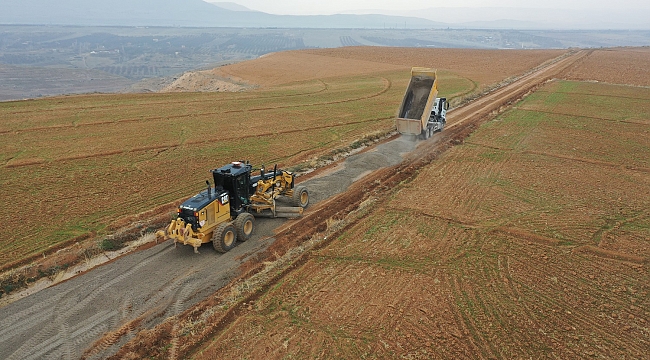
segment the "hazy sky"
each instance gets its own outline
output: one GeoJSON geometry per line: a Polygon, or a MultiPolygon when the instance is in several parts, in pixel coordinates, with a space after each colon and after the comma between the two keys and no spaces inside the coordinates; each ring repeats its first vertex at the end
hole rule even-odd
{"type": "Polygon", "coordinates": [[[298,0],[203,0],[210,2],[233,2],[247,7],[251,9],[276,14],[331,14],[339,12],[349,12],[355,10],[371,9],[394,10],[415,10],[436,7],[503,7],[536,8],[583,9],[604,9],[608,8],[627,9],[650,9],[650,0],[619,0],[615,1],[607,0],[546,0],[542,1],[536,0],[457,0],[451,1],[413,0],[332,0],[320,1],[298,0]]]}

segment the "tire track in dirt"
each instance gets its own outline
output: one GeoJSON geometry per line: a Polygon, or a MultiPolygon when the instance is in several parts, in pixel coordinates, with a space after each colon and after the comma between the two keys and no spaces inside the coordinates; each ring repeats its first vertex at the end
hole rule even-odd
{"type": "Polygon", "coordinates": [[[622,253],[610,250],[604,249],[603,248],[589,245],[585,245],[574,249],[573,252],[578,253],[585,253],[597,256],[601,258],[620,261],[624,262],[628,262],[636,264],[641,265],[648,263],[648,259],[644,257],[635,255],[622,253]]]}
{"type": "MultiPolygon", "coordinates": [[[[147,104],[156,105],[165,105],[176,104],[184,106],[208,103],[212,104],[220,102],[226,102],[255,100],[305,96],[312,96],[329,90],[329,85],[321,79],[318,79],[314,82],[319,82],[322,86],[319,90],[301,93],[281,95],[259,96],[255,96],[228,98],[213,98],[202,100],[172,100],[161,102],[151,102],[147,101],[147,104]]],[[[106,111],[119,109],[123,110],[131,108],[136,108],[142,105],[139,104],[121,104],[117,105],[93,106],[87,106],[83,108],[84,111],[89,110],[106,110],[106,111]]],[[[9,112],[6,114],[15,115],[37,113],[61,111],[66,110],[79,110],[79,108],[67,107],[61,107],[54,109],[36,110],[32,110],[9,112]]]]}
{"type": "MultiPolygon", "coordinates": [[[[82,357],[82,359],[86,359],[95,357],[102,352],[108,350],[112,346],[118,343],[120,340],[122,338],[130,333],[134,332],[140,325],[142,319],[139,318],[134,320],[127,323],[115,331],[110,332],[96,342],[96,345],[91,348],[91,351],[87,351],[82,357]]],[[[69,357],[70,359],[76,358],[76,353],[69,357]]],[[[99,334],[93,334],[96,335],[88,338],[93,339],[99,334]]],[[[84,341],[80,341],[79,345],[83,346],[84,341]]]]}
{"type": "Polygon", "coordinates": [[[11,164],[7,162],[3,167],[10,168],[15,168],[41,165],[47,163],[54,163],[105,157],[123,154],[136,153],[140,153],[155,150],[159,150],[164,151],[181,147],[193,145],[212,144],[216,142],[249,139],[269,136],[284,135],[304,132],[305,131],[325,129],[363,124],[387,120],[392,118],[385,117],[383,118],[375,118],[350,122],[316,126],[305,128],[278,131],[241,136],[233,137],[218,137],[207,139],[187,141],[186,142],[170,145],[165,145],[138,147],[128,150],[119,150],[67,157],[60,158],[49,160],[41,160],[25,161],[11,164]]]}
{"type": "Polygon", "coordinates": [[[521,314],[518,303],[523,296],[510,275],[509,258],[520,254],[504,253],[501,247],[508,243],[495,244],[487,232],[478,231],[473,238],[477,243],[465,248],[471,253],[473,248],[478,253],[494,253],[496,257],[482,258],[467,258],[471,265],[466,263],[462,267],[464,271],[455,274],[455,298],[462,316],[470,325],[470,334],[475,340],[477,346],[485,351],[483,356],[501,358],[514,358],[513,350],[505,344],[531,344],[539,340],[527,336],[526,332],[508,332],[502,324],[521,323],[529,325],[533,323],[527,314],[521,314]]]}
{"type": "MultiPolygon", "coordinates": [[[[40,330],[26,339],[22,346],[9,353],[0,350],[0,355],[5,358],[12,359],[40,358],[44,355],[60,351],[61,346],[66,345],[66,352],[73,352],[77,355],[72,358],[78,358],[80,349],[74,346],[74,342],[66,341],[66,336],[70,339],[76,339],[81,336],[95,338],[109,329],[108,323],[122,312],[115,310],[102,310],[82,321],[73,321],[83,309],[92,308],[97,299],[105,297],[109,289],[140,272],[143,268],[169,252],[169,249],[162,248],[152,253],[152,255],[135,264],[109,281],[95,287],[89,292],[86,284],[75,286],[66,292],[59,294],[47,302],[39,302],[37,308],[43,307],[48,302],[54,300],[54,306],[50,303],[50,315],[38,317],[37,323],[41,320],[40,330]],[[68,326],[68,333],[62,333],[60,326],[69,322],[75,326],[68,326]],[[79,300],[80,293],[84,294],[83,299],[79,300]]],[[[25,330],[19,325],[23,322],[6,326],[10,331],[6,338],[14,338],[25,330]]],[[[30,320],[24,317],[23,323],[34,325],[34,319],[30,320]]]]}
{"type": "Polygon", "coordinates": [[[599,160],[583,158],[540,151],[534,150],[526,150],[520,151],[510,148],[502,148],[484,144],[473,141],[467,141],[466,143],[478,146],[506,152],[511,152],[523,154],[529,154],[573,161],[596,165],[600,165],[608,167],[626,169],[632,171],[636,171],[646,173],[650,173],[650,168],[616,163],[599,160]]]}
{"type": "MultiPolygon", "coordinates": [[[[476,290],[486,299],[485,303],[497,305],[489,307],[485,313],[487,317],[483,322],[502,324],[512,323],[523,324],[532,329],[540,329],[540,322],[533,316],[534,310],[521,311],[522,304],[521,299],[526,298],[526,294],[521,292],[520,285],[513,277],[513,271],[510,258],[519,258],[527,256],[517,252],[499,254],[496,260],[496,264],[490,264],[492,276],[487,276],[482,280],[490,286],[476,290]]],[[[488,340],[496,343],[501,357],[507,358],[513,356],[512,350],[499,347],[500,343],[521,344],[544,343],[544,338],[540,339],[534,330],[529,332],[507,332],[498,326],[491,328],[492,336],[488,340]],[[503,339],[510,339],[508,342],[503,339]]],[[[536,352],[529,350],[531,355],[536,352]]]]}
{"type": "MultiPolygon", "coordinates": [[[[524,312],[519,308],[518,299],[527,297],[518,290],[519,283],[512,279],[509,258],[524,258],[524,254],[510,251],[503,255],[499,249],[502,245],[496,248],[489,241],[487,236],[478,234],[476,247],[482,252],[496,252],[497,258],[483,258],[475,263],[471,258],[472,265],[465,264],[462,271],[455,275],[450,285],[454,292],[454,297],[458,304],[458,309],[464,322],[475,345],[482,350],[479,357],[511,358],[515,354],[504,344],[531,344],[540,342],[540,338],[532,331],[512,332],[504,331],[504,328],[511,328],[510,324],[534,324],[538,321],[528,313],[524,312]],[[509,324],[502,327],[498,324],[509,324]]],[[[545,276],[541,270],[539,276],[545,276]]]]}
{"type": "MultiPolygon", "coordinates": [[[[631,344],[626,340],[625,336],[612,336],[611,330],[601,327],[602,323],[594,319],[593,314],[574,305],[569,299],[565,300],[560,297],[551,297],[540,291],[536,295],[540,299],[540,303],[549,304],[554,304],[554,306],[548,309],[543,313],[544,317],[544,322],[551,324],[559,324],[557,328],[551,330],[555,332],[571,331],[573,328],[580,329],[590,329],[592,332],[591,336],[600,339],[606,339],[609,344],[618,349],[627,349],[628,355],[632,350],[639,355],[643,353],[645,349],[636,344],[631,344]],[[561,309],[572,309],[570,311],[561,309]],[[571,315],[570,319],[567,315],[571,315]]],[[[563,285],[572,286],[578,285],[576,283],[564,282],[563,285]]],[[[577,356],[583,356],[580,354],[574,354],[577,356]]],[[[571,348],[564,349],[573,351],[571,348]]]]}
{"type": "MultiPolygon", "coordinates": [[[[33,306],[6,316],[0,322],[0,343],[6,343],[12,336],[12,332],[25,332],[34,326],[34,325],[25,320],[33,316],[40,316],[47,317],[51,316],[55,309],[49,306],[44,302],[36,304],[33,306]]],[[[60,294],[57,294],[52,297],[52,301],[57,302],[64,295],[60,294]]]]}
{"type": "Polygon", "coordinates": [[[287,105],[283,105],[268,107],[255,107],[244,109],[183,114],[164,116],[155,116],[116,120],[74,124],[59,125],[11,130],[0,133],[0,135],[46,131],[73,128],[87,127],[105,125],[117,125],[127,123],[163,121],[196,117],[201,116],[212,116],[217,115],[276,110],[319,106],[326,105],[333,105],[371,99],[380,96],[389,91],[392,86],[392,82],[387,78],[383,77],[378,77],[384,84],[383,89],[378,92],[363,96],[345,99],[314,103],[287,105]]]}
{"type": "Polygon", "coordinates": [[[587,53],[582,57],[569,66],[568,66],[563,69],[558,74],[560,78],[569,78],[573,72],[583,64],[596,50],[595,49],[591,49],[587,50],[580,50],[587,53]]]}
{"type": "Polygon", "coordinates": [[[413,216],[422,216],[433,219],[441,220],[445,222],[450,223],[461,225],[465,228],[470,228],[477,229],[481,227],[475,222],[462,219],[458,219],[429,212],[424,209],[415,209],[412,207],[393,207],[394,210],[403,212],[413,216]]]}
{"type": "Polygon", "coordinates": [[[605,224],[595,233],[591,239],[591,241],[601,246],[603,239],[606,239],[607,235],[614,231],[620,229],[620,227],[640,219],[645,218],[650,216],[650,209],[643,209],[639,214],[631,217],[627,217],[620,220],[613,221],[609,221],[605,224]]]}
{"type": "Polygon", "coordinates": [[[556,239],[543,236],[536,234],[531,233],[525,230],[512,227],[499,227],[495,229],[494,228],[493,232],[499,232],[505,234],[510,235],[519,240],[538,244],[548,246],[557,246],[561,244],[561,241],[556,239]]]}
{"type": "MultiPolygon", "coordinates": [[[[564,257],[559,251],[536,251],[531,257],[531,250],[521,246],[520,250],[527,250],[528,254],[517,251],[510,256],[517,262],[517,271],[513,270],[510,274],[519,273],[519,278],[510,277],[512,285],[516,283],[525,293],[522,297],[533,297],[526,303],[534,305],[529,312],[518,312],[519,316],[526,315],[553,327],[547,330],[558,332],[586,329],[597,332],[597,338],[617,343],[619,348],[625,348],[625,337],[613,336],[608,332],[612,329],[603,329],[601,321],[593,314],[594,304],[600,303],[604,299],[615,304],[614,308],[626,308],[626,302],[619,298],[610,296],[607,286],[584,285],[585,280],[589,282],[597,282],[599,277],[591,274],[617,274],[615,268],[608,268],[607,264],[588,262],[582,273],[577,273],[569,268],[563,268],[562,264],[566,264],[566,260],[555,261],[555,257],[564,257]],[[550,268],[561,269],[562,277],[555,277],[549,278],[550,268]],[[539,308],[534,304],[542,304],[539,308]]],[[[620,279],[613,283],[619,283],[626,280],[620,279]]]]}
{"type": "Polygon", "coordinates": [[[588,159],[571,156],[562,155],[539,151],[529,150],[525,150],[520,153],[526,154],[530,154],[543,156],[561,159],[579,162],[616,168],[620,168],[625,169],[632,171],[637,171],[646,173],[650,173],[650,168],[628,165],[614,163],[598,160],[588,159]]]}
{"type": "Polygon", "coordinates": [[[564,116],[568,117],[583,118],[595,120],[612,122],[619,123],[623,123],[639,125],[649,125],[650,122],[644,122],[627,120],[615,119],[582,115],[573,114],[557,112],[553,111],[537,110],[533,108],[521,107],[522,106],[515,108],[518,110],[530,112],[564,116]]]}
{"type": "Polygon", "coordinates": [[[436,188],[436,202],[422,201],[421,190],[415,187],[402,190],[400,196],[401,201],[413,208],[428,214],[441,214],[461,224],[475,227],[480,223],[493,219],[495,214],[505,213],[500,210],[503,205],[503,195],[492,189],[498,185],[493,183],[493,179],[497,179],[504,166],[510,166],[510,155],[503,156],[497,161],[482,161],[485,154],[469,146],[453,153],[445,155],[445,160],[423,169],[419,176],[427,180],[427,188],[436,188]],[[461,166],[457,165],[460,160],[469,165],[461,166]]]}
{"type": "Polygon", "coordinates": [[[80,335],[94,332],[97,333],[106,328],[105,322],[111,317],[115,315],[112,311],[100,311],[85,321],[90,325],[79,326],[71,333],[61,333],[61,327],[58,321],[56,326],[51,324],[43,330],[38,332],[35,337],[31,338],[13,353],[6,357],[7,360],[15,360],[42,359],[46,355],[54,353],[55,355],[62,353],[61,347],[65,344],[70,352],[70,346],[74,346],[74,344],[64,343],[65,337],[73,338],[80,335]]]}
{"type": "MultiPolygon", "coordinates": [[[[123,317],[122,321],[127,321],[118,330],[106,332],[105,334],[96,334],[95,338],[102,335],[93,345],[85,350],[84,355],[81,359],[101,359],[106,352],[119,343],[123,343],[129,340],[135,336],[134,331],[144,322],[158,317],[175,316],[180,313],[187,307],[187,303],[197,294],[197,290],[198,284],[183,279],[193,278],[191,276],[197,274],[196,270],[191,268],[183,273],[179,273],[164,286],[151,296],[144,301],[144,303],[129,313],[128,317],[123,317]]],[[[225,276],[225,272],[213,274],[214,275],[225,276]]],[[[172,342],[177,342],[177,338],[172,338],[172,342]]],[[[119,346],[112,351],[117,351],[119,346]]]]}
{"type": "MultiPolygon", "coordinates": [[[[95,341],[93,345],[86,349],[81,359],[100,359],[104,357],[101,355],[107,352],[116,352],[119,348],[119,344],[127,341],[135,336],[135,332],[145,320],[155,317],[163,316],[167,313],[174,315],[180,313],[181,307],[187,300],[189,294],[195,292],[195,286],[178,286],[177,279],[183,278],[186,274],[177,276],[174,280],[170,281],[168,285],[146,300],[144,304],[138,307],[127,315],[123,314],[122,318],[128,321],[115,331],[110,331],[103,334],[95,334],[92,339],[100,338],[95,341]],[[169,299],[165,300],[169,295],[169,299]]],[[[112,326],[108,328],[116,328],[112,326]]]]}
{"type": "MultiPolygon", "coordinates": [[[[172,319],[188,307],[205,298],[217,288],[225,285],[235,274],[237,267],[232,265],[240,263],[237,258],[246,259],[253,254],[260,251],[259,247],[265,247],[269,245],[269,233],[274,226],[269,225],[278,223],[274,220],[258,219],[257,224],[258,232],[251,240],[240,244],[234,249],[224,255],[216,256],[209,245],[198,255],[194,254],[192,249],[180,246],[177,250],[168,242],[165,247],[169,249],[167,261],[176,265],[176,270],[168,271],[173,277],[169,279],[159,274],[161,280],[160,287],[151,289],[153,293],[147,297],[141,299],[142,303],[132,305],[132,310],[128,312],[128,317],[123,317],[120,321],[130,321],[117,330],[107,332],[100,337],[95,337],[92,345],[85,344],[84,359],[102,359],[118,351],[121,345],[135,337],[141,328],[150,328],[167,318],[172,319]],[[129,331],[123,331],[126,325],[129,331]]],[[[167,342],[179,343],[172,337],[167,342]]],[[[132,294],[137,299],[143,295],[132,294]]]]}
{"type": "MultiPolygon", "coordinates": [[[[647,97],[643,98],[636,97],[630,96],[626,96],[615,94],[606,94],[590,93],[574,92],[556,91],[538,90],[537,93],[552,94],[578,95],[586,96],[591,97],[599,97],[621,99],[627,99],[647,101],[647,97]]],[[[631,86],[630,84],[625,86],[631,86]]],[[[646,87],[641,87],[644,88],[646,87]]]]}
{"type": "MultiPolygon", "coordinates": [[[[431,344],[436,337],[451,339],[447,326],[438,323],[439,315],[426,310],[422,305],[430,302],[445,303],[439,299],[443,296],[434,290],[435,282],[429,282],[432,287],[425,298],[419,298],[423,294],[409,289],[415,289],[409,285],[428,275],[413,270],[385,266],[375,263],[359,263],[353,259],[330,262],[323,269],[320,255],[316,255],[306,265],[306,273],[301,273],[301,277],[310,277],[309,286],[315,286],[314,290],[288,287],[283,294],[298,294],[290,300],[290,305],[307,306],[307,321],[302,325],[307,327],[307,332],[326,336],[329,328],[336,332],[336,338],[342,339],[341,346],[348,346],[345,340],[349,340],[362,350],[368,351],[380,357],[387,356],[396,350],[406,347],[411,348],[425,348],[431,344]],[[363,328],[373,328],[373,336],[360,336],[363,328]],[[390,273],[398,276],[386,275],[390,273]]],[[[283,335],[300,337],[300,330],[283,335]]],[[[332,350],[326,347],[327,356],[333,356],[332,350]]]]}
{"type": "MultiPolygon", "coordinates": [[[[462,310],[460,306],[452,307],[452,317],[455,319],[457,330],[451,334],[459,340],[465,336],[469,336],[469,341],[464,342],[473,350],[469,357],[478,358],[495,358],[494,351],[491,345],[492,343],[479,336],[480,332],[477,332],[476,325],[462,310]]],[[[463,292],[459,277],[451,275],[446,279],[447,283],[447,288],[451,290],[453,299],[463,299],[467,300],[467,294],[463,292]]]]}

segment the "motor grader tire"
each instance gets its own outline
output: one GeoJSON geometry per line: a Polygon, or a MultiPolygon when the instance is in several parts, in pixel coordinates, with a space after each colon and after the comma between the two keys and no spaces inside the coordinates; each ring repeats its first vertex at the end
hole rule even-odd
{"type": "Polygon", "coordinates": [[[244,212],[238,215],[234,222],[235,227],[237,232],[237,239],[240,241],[245,241],[249,239],[252,235],[254,227],[254,216],[249,213],[244,212]]]}
{"type": "Polygon", "coordinates": [[[223,223],[218,226],[213,233],[212,239],[213,247],[217,252],[224,253],[232,249],[235,245],[237,238],[236,230],[234,226],[230,223],[223,223]]]}
{"type": "Polygon", "coordinates": [[[298,186],[294,189],[292,198],[291,203],[293,206],[302,207],[303,209],[307,207],[309,203],[309,193],[306,187],[304,186],[298,186]]]}

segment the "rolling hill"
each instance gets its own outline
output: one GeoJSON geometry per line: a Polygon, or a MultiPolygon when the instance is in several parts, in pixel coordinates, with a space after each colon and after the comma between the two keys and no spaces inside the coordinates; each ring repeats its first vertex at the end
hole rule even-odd
{"type": "Polygon", "coordinates": [[[405,17],[381,15],[351,15],[347,14],[308,16],[275,15],[254,11],[229,10],[227,5],[222,7],[199,0],[117,0],[109,2],[98,0],[89,1],[77,0],[65,0],[54,2],[43,0],[28,0],[20,1],[0,0],[0,24],[74,25],[79,26],[171,26],[194,27],[276,27],[329,28],[379,28],[394,27],[423,28],[446,27],[444,24],[414,17],[405,17]]]}

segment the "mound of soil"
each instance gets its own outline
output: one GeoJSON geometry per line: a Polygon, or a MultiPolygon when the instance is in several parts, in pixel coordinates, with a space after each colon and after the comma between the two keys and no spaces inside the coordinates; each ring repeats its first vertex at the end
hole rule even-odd
{"type": "Polygon", "coordinates": [[[211,70],[207,71],[187,72],[170,84],[161,89],[160,92],[166,93],[167,92],[233,92],[244,91],[255,87],[255,86],[232,80],[224,77],[218,76],[211,70]]]}

